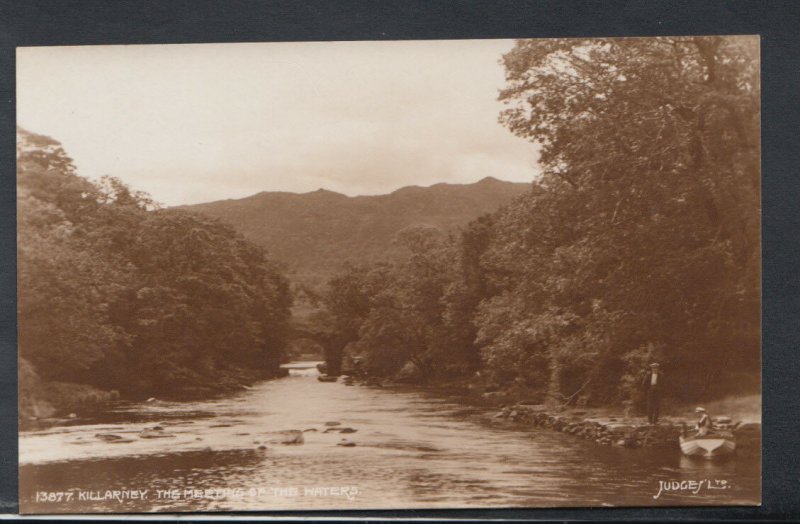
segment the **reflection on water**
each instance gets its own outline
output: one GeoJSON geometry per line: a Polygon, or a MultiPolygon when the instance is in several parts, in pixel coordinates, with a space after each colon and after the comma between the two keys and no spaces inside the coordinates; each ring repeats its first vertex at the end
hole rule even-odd
{"type": "Polygon", "coordinates": [[[623,505],[754,504],[760,499],[760,467],[758,457],[740,456],[720,464],[689,460],[676,451],[623,449],[601,446],[547,430],[514,430],[495,428],[477,421],[458,403],[417,392],[383,390],[316,381],[314,363],[293,365],[288,378],[263,383],[232,397],[192,403],[119,403],[111,410],[69,426],[22,434],[20,440],[21,503],[25,512],[154,511],[355,508],[577,506],[623,505]],[[725,481],[726,489],[702,489],[664,492],[655,500],[661,481],[725,481]],[[275,431],[303,430],[304,444],[282,445],[275,431]],[[71,493],[70,500],[53,500],[58,492],[71,493]],[[97,434],[120,436],[117,440],[103,441],[97,434]],[[162,427],[144,434],[157,438],[141,438],[144,428],[162,427]],[[340,446],[346,440],[356,444],[352,447],[340,446]]]}

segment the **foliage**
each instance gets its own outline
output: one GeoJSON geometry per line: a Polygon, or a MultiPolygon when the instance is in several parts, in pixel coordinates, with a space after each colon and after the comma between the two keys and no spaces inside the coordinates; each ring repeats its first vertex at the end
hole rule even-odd
{"type": "Polygon", "coordinates": [[[471,339],[465,339],[462,323],[471,323],[470,303],[465,298],[468,292],[461,279],[453,278],[461,266],[453,262],[457,245],[437,228],[430,226],[408,226],[396,235],[395,242],[405,250],[406,256],[398,262],[353,269],[330,281],[324,301],[334,320],[335,330],[347,334],[349,358],[361,360],[364,371],[381,376],[390,376],[399,372],[407,362],[413,363],[424,381],[475,371],[478,362],[477,353],[471,339]]]}
{"type": "Polygon", "coordinates": [[[504,57],[509,85],[499,96],[509,105],[500,118],[515,133],[541,144],[542,194],[522,201],[523,209],[501,219],[503,229],[513,235],[509,240],[520,252],[522,267],[501,259],[501,267],[521,275],[513,290],[527,301],[525,310],[558,311],[557,319],[570,317],[568,332],[560,336],[562,351],[551,351],[551,367],[573,379],[569,392],[591,378],[596,398],[607,400],[631,394],[609,385],[625,383],[642,368],[630,367],[635,355],[661,348],[665,366],[684,383],[676,393],[688,396],[706,395],[725,385],[725,372],[759,369],[759,101],[757,40],[749,38],[693,37],[689,38],[523,41],[504,57]]]}
{"type": "Polygon", "coordinates": [[[125,394],[143,396],[175,394],[192,387],[215,389],[227,369],[252,369],[265,376],[276,372],[287,332],[291,299],[286,280],[265,257],[261,249],[245,241],[229,227],[211,219],[179,210],[159,209],[147,195],[129,189],[119,180],[107,177],[95,184],[79,176],[57,141],[18,129],[18,268],[20,353],[43,380],[73,382],[121,391],[125,394]]]}
{"type": "Polygon", "coordinates": [[[538,390],[557,403],[575,401],[578,394],[600,404],[635,398],[640,376],[649,361],[657,358],[670,376],[674,394],[687,400],[735,392],[742,374],[758,375],[760,353],[759,70],[757,40],[749,37],[521,40],[503,59],[508,84],[499,97],[506,105],[500,120],[515,134],[539,143],[542,172],[530,191],[496,212],[471,223],[457,239],[434,242],[415,231],[407,260],[384,271],[380,289],[359,298],[370,302],[368,315],[359,312],[357,349],[383,374],[411,360],[432,376],[451,365],[462,366],[465,375],[479,368],[483,377],[503,388],[517,387],[538,390]]]}
{"type": "MultiPolygon", "coordinates": [[[[508,83],[499,96],[506,106],[499,119],[512,133],[539,144],[542,174],[524,194],[491,178],[478,183],[478,192],[452,186],[404,189],[383,197],[349,198],[323,191],[305,195],[259,195],[236,204],[214,203],[196,208],[215,216],[240,217],[242,232],[265,243],[292,230],[291,246],[276,244],[280,252],[316,274],[338,270],[322,294],[307,282],[296,283],[311,310],[302,329],[324,345],[330,372],[337,373],[343,359],[374,375],[395,376],[412,363],[424,382],[456,378],[484,381],[484,386],[566,404],[582,398],[600,405],[636,399],[642,371],[655,359],[666,369],[672,395],[687,401],[731,394],[757,382],[760,356],[760,272],[759,67],[757,38],[745,37],[661,37],[657,38],[522,40],[502,59],[508,83]],[[502,203],[506,205],[454,232],[453,226],[502,203]],[[358,255],[360,265],[345,266],[345,259],[358,255]]],[[[71,161],[55,140],[20,132],[18,182],[21,351],[41,378],[75,381],[141,394],[211,381],[226,367],[274,369],[287,336],[291,292],[279,270],[255,247],[218,222],[178,210],[165,210],[112,177],[95,184],[77,176],[71,161]]]]}

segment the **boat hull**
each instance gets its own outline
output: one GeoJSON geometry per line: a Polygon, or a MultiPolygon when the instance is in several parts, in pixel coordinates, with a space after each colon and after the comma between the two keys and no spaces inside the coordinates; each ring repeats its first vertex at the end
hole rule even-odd
{"type": "Polygon", "coordinates": [[[711,459],[728,455],[734,452],[736,447],[735,441],[731,436],[723,435],[712,435],[714,434],[701,437],[685,437],[681,436],[679,439],[681,450],[687,456],[711,459]]]}

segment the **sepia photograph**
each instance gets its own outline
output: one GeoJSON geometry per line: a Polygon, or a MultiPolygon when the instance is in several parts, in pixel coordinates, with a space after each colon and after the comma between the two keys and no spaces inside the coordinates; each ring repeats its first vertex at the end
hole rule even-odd
{"type": "Polygon", "coordinates": [[[321,510],[700,506],[761,505],[761,113],[760,40],[754,35],[595,38],[342,41],[17,47],[16,57],[17,123],[17,248],[20,512],[27,514],[321,510]]]}

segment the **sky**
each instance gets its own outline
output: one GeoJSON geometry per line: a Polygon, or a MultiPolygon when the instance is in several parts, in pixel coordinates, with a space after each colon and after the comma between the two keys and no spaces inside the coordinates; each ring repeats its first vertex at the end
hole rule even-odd
{"type": "Polygon", "coordinates": [[[164,205],[181,205],[248,196],[263,191],[309,192],[322,188],[350,195],[383,194],[408,185],[428,186],[438,182],[471,183],[488,176],[511,181],[531,181],[539,172],[536,146],[510,133],[496,120],[503,106],[496,98],[505,81],[499,58],[514,46],[511,40],[463,40],[455,41],[334,42],[44,47],[17,49],[17,123],[25,129],[60,141],[83,177],[116,176],[135,189],[146,191],[164,205]]]}

